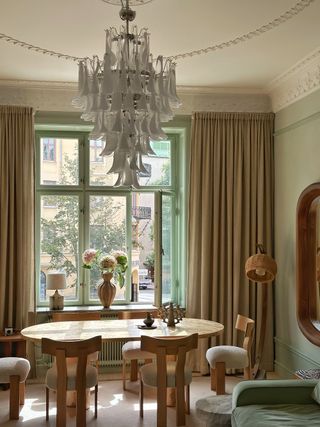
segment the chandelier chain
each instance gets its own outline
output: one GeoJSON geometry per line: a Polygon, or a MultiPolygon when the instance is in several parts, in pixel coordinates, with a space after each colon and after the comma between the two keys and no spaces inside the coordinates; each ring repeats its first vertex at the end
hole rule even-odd
{"type": "MultiPolygon", "coordinates": [[[[291,19],[300,13],[306,8],[312,4],[315,0],[298,0],[294,6],[270,22],[254,30],[227,41],[200,49],[167,57],[171,60],[177,60],[204,54],[230,47],[249,40],[269,31],[277,27],[291,19]]],[[[0,40],[3,40],[11,44],[19,46],[28,50],[63,59],[79,62],[90,58],[86,57],[78,57],[62,53],[47,49],[22,41],[3,33],[0,33],[0,40]]]]}

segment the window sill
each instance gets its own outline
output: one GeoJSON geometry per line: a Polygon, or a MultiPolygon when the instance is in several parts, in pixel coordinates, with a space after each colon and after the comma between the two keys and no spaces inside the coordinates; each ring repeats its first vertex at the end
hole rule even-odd
{"type": "MultiPolygon", "coordinates": [[[[103,314],[108,314],[117,313],[123,311],[142,311],[155,310],[158,308],[150,304],[128,304],[124,305],[114,305],[107,309],[101,308],[101,306],[91,305],[93,306],[65,306],[63,310],[55,310],[55,312],[100,312],[103,314]]],[[[49,307],[36,307],[36,313],[52,313],[52,310],[49,309],[49,307]]]]}

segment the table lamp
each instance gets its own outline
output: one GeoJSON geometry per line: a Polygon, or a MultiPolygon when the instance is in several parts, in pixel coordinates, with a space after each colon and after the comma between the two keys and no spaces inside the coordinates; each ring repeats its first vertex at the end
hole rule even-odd
{"type": "Polygon", "coordinates": [[[61,289],[65,289],[66,287],[66,276],[64,272],[56,272],[47,274],[46,287],[47,290],[55,290],[54,294],[49,297],[49,306],[50,310],[62,310],[64,307],[64,296],[60,294],[59,294],[58,290],[61,289]]]}
{"type": "Polygon", "coordinates": [[[277,264],[273,258],[266,254],[262,244],[257,244],[258,253],[248,258],[245,265],[246,276],[252,281],[262,285],[262,303],[261,324],[258,348],[256,360],[253,370],[253,376],[255,379],[258,375],[264,377],[266,373],[262,372],[258,373],[262,356],[265,338],[267,315],[268,290],[266,285],[274,280],[277,273],[277,264]]]}

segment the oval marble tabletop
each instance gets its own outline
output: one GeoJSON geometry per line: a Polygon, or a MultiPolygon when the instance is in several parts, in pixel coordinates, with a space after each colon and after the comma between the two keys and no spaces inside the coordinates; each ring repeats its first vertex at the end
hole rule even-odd
{"type": "Polygon", "coordinates": [[[43,338],[50,338],[56,340],[76,340],[87,339],[97,335],[101,335],[103,341],[128,340],[140,340],[141,335],[149,335],[154,337],[173,336],[186,336],[194,333],[198,333],[200,338],[210,337],[220,335],[225,327],[221,324],[213,321],[191,318],[185,318],[174,327],[169,327],[160,319],[155,319],[154,325],[158,327],[154,329],[139,329],[138,326],[143,324],[143,319],[132,319],[120,320],[110,319],[100,320],[52,322],[39,324],[28,327],[22,330],[21,333],[25,338],[34,341],[39,341],[43,338]]]}

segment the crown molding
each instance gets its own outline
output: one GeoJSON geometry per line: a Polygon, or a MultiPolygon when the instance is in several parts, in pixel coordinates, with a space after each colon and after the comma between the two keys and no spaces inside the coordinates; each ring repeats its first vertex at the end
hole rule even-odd
{"type": "Polygon", "coordinates": [[[44,90],[42,89],[53,90],[60,89],[64,90],[67,89],[76,91],[77,87],[77,82],[65,82],[43,81],[21,80],[0,80],[0,87],[6,88],[17,89],[39,89],[44,90]]]}
{"type": "Polygon", "coordinates": [[[187,94],[185,95],[193,94],[206,95],[211,94],[209,95],[216,94],[237,94],[235,95],[241,94],[252,95],[250,94],[266,95],[266,90],[258,88],[234,87],[223,87],[201,86],[177,86],[177,92],[180,94],[187,94]]]}
{"type": "MultiPolygon", "coordinates": [[[[177,90],[183,105],[176,111],[176,115],[192,115],[194,111],[245,112],[271,112],[271,107],[269,96],[257,90],[250,90],[235,88],[229,88],[223,89],[219,88],[199,87],[178,87],[177,90]]],[[[70,112],[75,111],[71,104],[72,99],[75,95],[77,90],[77,83],[73,82],[53,82],[39,81],[17,80],[0,80],[0,104],[31,106],[37,111],[55,111],[70,112]]]]}
{"type": "Polygon", "coordinates": [[[317,48],[286,71],[272,80],[266,88],[266,91],[270,96],[272,104],[272,111],[277,112],[317,90],[320,89],[320,47],[317,48]]]}

